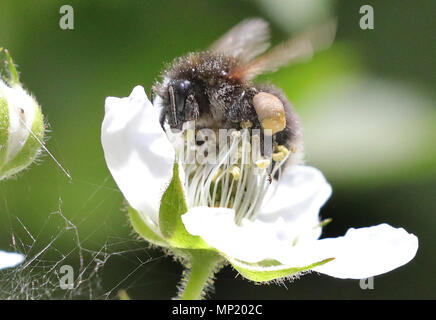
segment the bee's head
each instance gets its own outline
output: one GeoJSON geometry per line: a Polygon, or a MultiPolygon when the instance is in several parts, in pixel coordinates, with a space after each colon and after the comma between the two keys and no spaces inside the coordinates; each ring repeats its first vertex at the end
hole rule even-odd
{"type": "Polygon", "coordinates": [[[197,101],[194,87],[190,81],[186,79],[172,79],[163,84],[159,84],[153,88],[154,92],[162,99],[163,112],[161,122],[162,124],[166,119],[171,128],[182,129],[183,123],[190,120],[195,120],[199,115],[199,107],[197,101]]]}

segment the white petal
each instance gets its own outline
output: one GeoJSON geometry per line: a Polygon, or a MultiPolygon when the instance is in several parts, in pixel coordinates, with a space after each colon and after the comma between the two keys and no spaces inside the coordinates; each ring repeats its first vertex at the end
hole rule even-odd
{"type": "Polygon", "coordinates": [[[258,220],[252,221],[245,219],[242,222],[240,227],[234,223],[235,214],[234,210],[225,208],[194,207],[181,217],[186,229],[190,234],[200,236],[211,246],[217,249],[229,257],[247,262],[257,262],[277,256],[279,252],[291,247],[292,243],[280,240],[280,233],[284,227],[278,223],[266,223],[258,220]]]}
{"type": "Polygon", "coordinates": [[[313,270],[335,277],[340,278],[363,279],[385,273],[397,268],[407,263],[414,258],[418,248],[418,238],[414,235],[407,232],[402,228],[394,228],[386,224],[382,224],[376,226],[356,229],[350,228],[343,237],[318,240],[316,250],[319,255],[335,257],[335,260],[317,268],[313,270]]]}
{"type": "Polygon", "coordinates": [[[18,253],[0,251],[0,269],[6,268],[13,267],[23,262],[24,260],[24,256],[18,253]]]}
{"type": "Polygon", "coordinates": [[[278,182],[270,188],[257,219],[264,222],[271,222],[280,221],[284,225],[281,237],[291,240],[298,238],[298,244],[317,239],[321,234],[321,228],[316,228],[319,223],[319,213],[320,209],[331,195],[332,189],[321,172],[317,169],[309,166],[290,166],[285,169],[282,176],[278,182]]]}
{"type": "Polygon", "coordinates": [[[330,258],[336,259],[312,270],[339,278],[362,279],[388,272],[407,263],[415,256],[418,246],[418,239],[401,228],[397,229],[385,224],[367,228],[351,229],[342,237],[317,240],[294,246],[280,237],[281,226],[277,223],[268,223],[244,220],[241,227],[234,224],[234,211],[230,209],[220,208],[196,207],[189,210],[182,218],[184,225],[189,233],[200,236],[211,246],[215,248],[231,259],[237,259],[249,263],[253,263],[272,258],[289,267],[303,267],[330,258]]]}
{"type": "Polygon", "coordinates": [[[162,195],[171,179],[175,155],[174,149],[168,140],[159,123],[159,117],[160,109],[153,107],[146,95],[142,86],[136,86],[128,98],[122,98],[108,97],[105,102],[105,116],[103,121],[101,138],[105,157],[109,170],[121,191],[131,206],[139,212],[145,221],[156,228],[158,224],[158,212],[162,195]]]}

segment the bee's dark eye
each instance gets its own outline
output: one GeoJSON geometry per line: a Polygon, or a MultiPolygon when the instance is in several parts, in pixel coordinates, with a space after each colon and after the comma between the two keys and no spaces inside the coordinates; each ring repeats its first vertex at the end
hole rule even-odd
{"type": "Polygon", "coordinates": [[[187,80],[174,80],[170,82],[168,87],[169,89],[170,96],[170,100],[172,99],[171,95],[174,95],[174,102],[176,110],[179,112],[183,111],[186,98],[187,98],[191,85],[189,81],[187,80]]]}
{"type": "Polygon", "coordinates": [[[190,82],[187,80],[172,80],[168,85],[168,91],[171,110],[172,117],[171,121],[174,126],[178,126],[179,122],[183,119],[183,113],[185,105],[185,102],[188,96],[189,91],[191,86],[190,82]]]}

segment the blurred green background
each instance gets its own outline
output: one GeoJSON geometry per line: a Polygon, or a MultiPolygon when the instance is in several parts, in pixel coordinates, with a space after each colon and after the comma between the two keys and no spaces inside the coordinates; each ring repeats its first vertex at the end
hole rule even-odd
{"type": "Polygon", "coordinates": [[[317,274],[304,275],[301,279],[281,285],[258,286],[244,280],[228,267],[217,275],[214,299],[436,299],[435,253],[436,197],[436,104],[435,1],[356,1],[237,0],[227,1],[113,0],[95,1],[2,0],[0,7],[0,46],[9,49],[21,73],[21,80],[41,105],[48,124],[47,147],[73,176],[71,182],[47,155],[17,178],[0,184],[0,249],[24,251],[30,264],[18,270],[0,271],[0,298],[117,298],[118,289],[126,289],[133,299],[167,299],[175,296],[183,267],[158,250],[150,249],[132,233],[123,210],[123,199],[106,167],[100,142],[100,130],[106,96],[127,96],[135,85],[142,84],[148,91],[165,63],[190,51],[205,49],[209,44],[232,26],[247,17],[262,17],[271,23],[273,44],[282,41],[298,30],[330,16],[337,16],[339,25],[335,44],[327,51],[317,54],[311,62],[289,67],[262,77],[283,88],[301,116],[305,135],[307,163],[320,168],[334,187],[333,195],[321,212],[322,218],[333,217],[333,222],[324,229],[323,237],[343,235],[348,228],[375,225],[383,222],[403,227],[419,237],[420,247],[415,259],[405,266],[375,278],[373,290],[361,290],[357,280],[340,280],[317,274]],[[74,266],[80,289],[71,291],[56,290],[59,267],[65,264],[74,266]],[[375,30],[359,29],[359,7],[371,3],[375,13],[375,30]],[[74,7],[74,30],[61,30],[59,9],[64,3],[74,7]]]}

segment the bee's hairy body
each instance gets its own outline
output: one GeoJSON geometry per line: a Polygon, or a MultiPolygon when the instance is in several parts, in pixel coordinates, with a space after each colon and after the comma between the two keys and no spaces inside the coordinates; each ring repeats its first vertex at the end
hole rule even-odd
{"type": "Polygon", "coordinates": [[[162,73],[163,83],[156,85],[156,91],[163,101],[161,123],[167,120],[173,123],[172,127],[181,129],[183,122],[195,120],[197,129],[205,128],[216,129],[233,129],[240,130],[245,123],[250,123],[253,129],[263,129],[253,106],[253,97],[260,92],[270,93],[280,99],[284,106],[286,118],[286,128],[274,135],[275,142],[280,145],[284,145],[289,148],[294,147],[301,147],[301,136],[299,120],[290,103],[281,90],[270,84],[255,84],[248,80],[229,77],[230,72],[241,65],[237,58],[205,51],[197,53],[191,53],[184,57],[178,58],[162,73]],[[188,90],[187,98],[184,104],[184,108],[177,113],[177,126],[172,120],[171,105],[165,84],[171,82],[176,83],[180,81],[189,81],[191,89],[188,90]]]}
{"type": "Polygon", "coordinates": [[[267,135],[272,135],[275,146],[283,146],[293,153],[287,163],[299,164],[303,157],[302,136],[298,117],[283,92],[278,88],[270,84],[257,84],[253,82],[256,76],[268,72],[272,72],[285,65],[311,56],[314,52],[330,45],[333,40],[337,24],[331,22],[318,28],[307,31],[273,48],[265,53],[269,46],[269,26],[263,19],[248,19],[241,22],[212,44],[207,51],[192,53],[173,61],[162,74],[162,82],[156,84],[152,89],[157,96],[154,102],[162,107],[160,121],[163,128],[166,122],[173,129],[182,129],[185,122],[195,120],[196,129],[239,129],[246,128],[261,129],[261,139],[267,135]]]}

